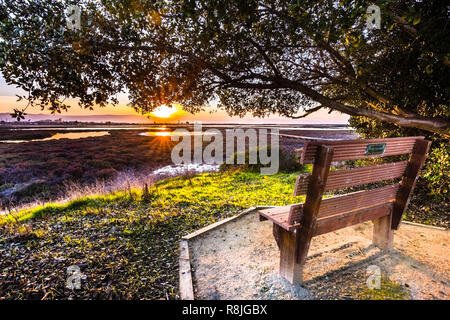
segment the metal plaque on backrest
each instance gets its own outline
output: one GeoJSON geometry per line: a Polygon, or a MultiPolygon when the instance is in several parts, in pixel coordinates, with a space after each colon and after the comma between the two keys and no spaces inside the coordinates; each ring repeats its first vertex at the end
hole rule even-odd
{"type": "Polygon", "coordinates": [[[376,155],[385,153],[386,143],[375,143],[373,144],[369,144],[367,145],[365,154],[368,155],[376,155]]]}

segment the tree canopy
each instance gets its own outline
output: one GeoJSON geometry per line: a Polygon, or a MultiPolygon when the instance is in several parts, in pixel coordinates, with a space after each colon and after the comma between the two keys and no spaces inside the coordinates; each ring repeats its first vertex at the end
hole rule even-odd
{"type": "Polygon", "coordinates": [[[160,105],[178,101],[187,111],[196,112],[213,101],[232,115],[240,116],[248,112],[260,117],[276,112],[288,117],[302,117],[323,108],[390,123],[401,127],[418,128],[449,137],[449,95],[448,74],[450,70],[449,21],[447,4],[439,1],[377,1],[381,15],[381,29],[369,29],[366,24],[370,1],[254,0],[243,1],[221,0],[129,0],[73,1],[55,0],[27,1],[0,0],[0,68],[7,82],[23,88],[27,93],[23,98],[33,105],[59,112],[68,108],[65,98],[77,98],[80,106],[86,108],[118,103],[116,95],[127,91],[132,106],[145,114],[160,105]],[[67,28],[65,11],[71,3],[81,7],[81,29],[67,28]]]}

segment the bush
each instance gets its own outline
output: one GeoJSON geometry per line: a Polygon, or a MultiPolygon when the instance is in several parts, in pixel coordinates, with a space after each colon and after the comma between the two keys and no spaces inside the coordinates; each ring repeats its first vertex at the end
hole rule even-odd
{"type": "MultiPolygon", "coordinates": [[[[279,172],[296,172],[302,169],[296,156],[294,152],[287,149],[280,148],[279,155],[279,172]]],[[[241,169],[250,172],[260,172],[261,168],[269,166],[270,165],[264,165],[259,161],[259,157],[260,147],[256,147],[256,151],[258,155],[258,160],[256,164],[249,164],[249,155],[250,151],[248,150],[245,151],[245,164],[231,164],[224,163],[220,165],[220,170],[223,171],[233,169],[241,169]]],[[[236,163],[236,160],[242,153],[235,152],[231,158],[233,161],[233,163],[236,163]]],[[[267,152],[267,154],[271,154],[271,147],[263,147],[264,152],[267,152]]]]}
{"type": "Polygon", "coordinates": [[[49,190],[49,187],[46,181],[41,179],[42,180],[37,180],[33,182],[14,192],[14,196],[17,198],[32,198],[49,190]]]}
{"type": "Polygon", "coordinates": [[[440,143],[439,147],[435,147],[430,153],[428,157],[426,165],[423,171],[422,175],[427,181],[430,194],[440,199],[449,200],[449,188],[450,184],[449,180],[450,164],[450,146],[444,143],[440,143]]]}

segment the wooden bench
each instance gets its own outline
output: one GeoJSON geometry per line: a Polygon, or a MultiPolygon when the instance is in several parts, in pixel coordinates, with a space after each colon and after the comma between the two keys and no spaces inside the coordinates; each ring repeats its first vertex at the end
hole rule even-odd
{"type": "Polygon", "coordinates": [[[424,140],[424,137],[387,138],[385,139],[308,142],[302,148],[300,164],[313,164],[312,174],[300,175],[296,180],[294,196],[306,195],[306,202],[287,206],[261,210],[258,213],[260,220],[269,220],[273,222],[273,234],[280,250],[280,275],[292,283],[297,284],[302,282],[302,267],[305,262],[312,237],[371,220],[373,224],[373,244],[384,250],[388,250],[392,247],[393,237],[393,230],[398,228],[411,196],[418,176],[423,165],[431,142],[424,140]],[[331,162],[410,154],[409,160],[344,170],[330,171],[331,162]],[[401,179],[401,182],[370,190],[365,190],[328,198],[322,200],[323,192],[381,181],[401,179]]]}

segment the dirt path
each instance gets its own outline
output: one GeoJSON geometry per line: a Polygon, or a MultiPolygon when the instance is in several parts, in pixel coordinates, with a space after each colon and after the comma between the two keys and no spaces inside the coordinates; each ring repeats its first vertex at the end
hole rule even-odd
{"type": "Polygon", "coordinates": [[[374,265],[380,267],[383,278],[395,285],[395,290],[406,293],[406,298],[419,299],[450,299],[450,232],[446,231],[404,224],[394,235],[394,249],[388,253],[382,252],[371,244],[372,226],[370,222],[313,238],[312,244],[304,271],[304,284],[300,287],[291,286],[278,276],[279,251],[272,235],[272,222],[258,222],[255,213],[251,213],[190,240],[190,248],[192,260],[195,294],[197,299],[354,299],[361,298],[361,294],[367,291],[367,266],[374,265]]]}

